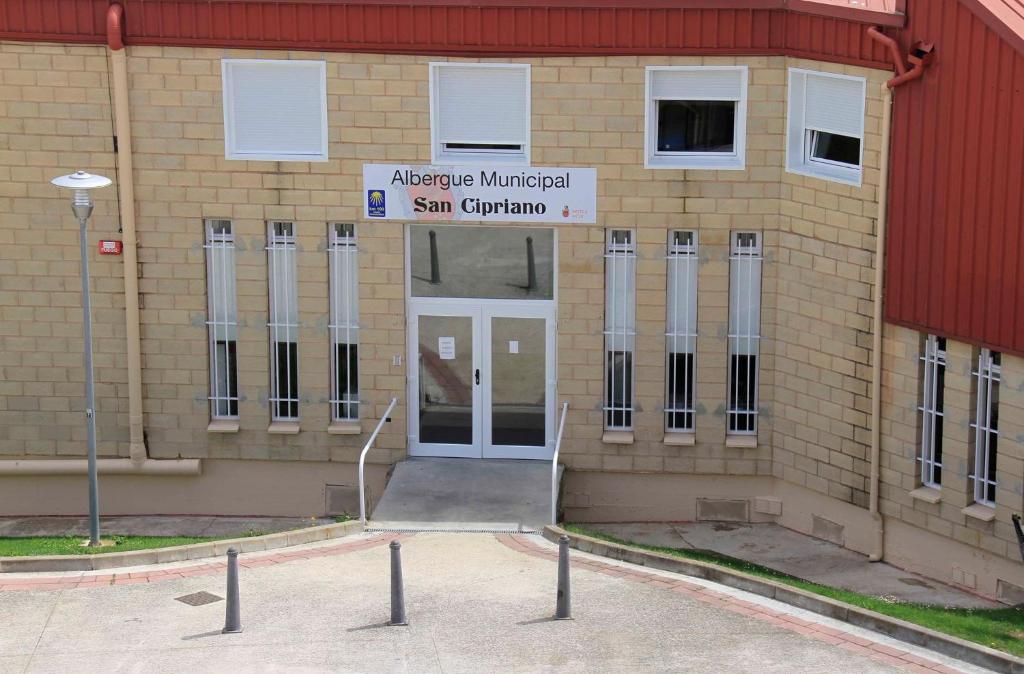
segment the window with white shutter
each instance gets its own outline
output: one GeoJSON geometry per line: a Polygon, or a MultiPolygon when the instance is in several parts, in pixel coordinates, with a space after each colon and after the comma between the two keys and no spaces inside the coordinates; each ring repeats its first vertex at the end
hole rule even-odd
{"type": "Polygon", "coordinates": [[[746,66],[651,66],[646,69],[645,164],[646,168],[701,169],[743,169],[745,162],[745,128],[748,72],[746,66]]]}
{"type": "Polygon", "coordinates": [[[491,163],[530,164],[530,66],[523,64],[430,63],[430,84],[432,162],[438,164],[491,163]]]}
{"type": "Polygon", "coordinates": [[[328,161],[328,140],[326,98],[326,66],[324,61],[239,59],[222,59],[222,76],[226,159],[280,161],[328,161]]]}
{"type": "Polygon", "coordinates": [[[866,83],[864,78],[790,68],[789,73],[789,100],[787,136],[787,171],[855,185],[861,185],[866,83]]]}

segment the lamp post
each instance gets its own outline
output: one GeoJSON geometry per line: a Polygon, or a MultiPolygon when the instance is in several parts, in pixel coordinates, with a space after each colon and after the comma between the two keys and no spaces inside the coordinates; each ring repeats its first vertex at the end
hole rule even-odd
{"type": "Polygon", "coordinates": [[[91,547],[100,546],[95,412],[90,293],[88,258],[87,222],[93,210],[93,204],[88,190],[106,187],[111,184],[111,180],[102,176],[89,174],[80,170],[74,173],[54,178],[51,183],[61,188],[73,190],[72,203],[72,210],[79,222],[82,290],[84,350],[84,362],[86,389],[86,410],[88,452],[87,456],[89,491],[90,538],[88,545],[91,547]]]}

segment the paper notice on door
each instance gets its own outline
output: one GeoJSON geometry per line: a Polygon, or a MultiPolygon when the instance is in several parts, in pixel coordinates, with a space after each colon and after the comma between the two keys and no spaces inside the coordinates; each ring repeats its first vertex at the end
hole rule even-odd
{"type": "Polygon", "coordinates": [[[455,337],[443,336],[438,338],[438,354],[441,360],[454,360],[456,356],[455,345],[455,337]]]}
{"type": "Polygon", "coordinates": [[[508,342],[509,354],[519,354],[519,344],[518,340],[511,340],[508,342]]]}

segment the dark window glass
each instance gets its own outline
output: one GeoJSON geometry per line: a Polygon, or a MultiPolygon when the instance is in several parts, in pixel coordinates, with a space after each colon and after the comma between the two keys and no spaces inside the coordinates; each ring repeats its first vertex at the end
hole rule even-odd
{"type": "MultiPolygon", "coordinates": [[[[935,464],[933,476],[933,482],[937,485],[942,485],[942,479],[943,425],[944,417],[937,413],[934,417],[934,435],[933,458],[935,464]]],[[[936,391],[935,410],[941,413],[944,409],[944,389],[945,365],[939,365],[936,369],[936,391]]],[[[945,341],[941,339],[939,349],[945,351],[945,341]]]]}
{"type": "Polygon", "coordinates": [[[816,159],[842,163],[856,166],[860,166],[860,139],[821,131],[811,131],[811,158],[816,159]]]}
{"type": "Polygon", "coordinates": [[[733,412],[729,416],[729,432],[753,432],[756,428],[756,419],[755,396],[757,356],[737,354],[732,356],[732,371],[729,384],[730,408],[733,412]]]}
{"type": "Polygon", "coordinates": [[[669,399],[668,428],[676,430],[693,430],[693,411],[677,411],[679,410],[693,410],[694,374],[694,354],[688,353],[669,353],[668,385],[669,391],[669,399]]]}
{"type": "Polygon", "coordinates": [[[298,383],[297,342],[276,342],[277,373],[278,371],[276,398],[272,403],[275,407],[274,414],[275,418],[298,418],[298,383]]]}
{"type": "Polygon", "coordinates": [[[607,381],[609,408],[606,412],[606,426],[610,428],[627,428],[632,426],[632,352],[610,351],[607,354],[607,381]]]}
{"type": "Polygon", "coordinates": [[[334,393],[335,406],[334,413],[334,419],[358,419],[358,344],[336,344],[336,356],[335,361],[337,369],[335,383],[336,389],[334,393]]]}
{"type": "Polygon", "coordinates": [[[237,353],[237,342],[218,340],[216,344],[216,363],[218,387],[218,397],[215,402],[217,416],[238,416],[237,353]]]}
{"type": "Polygon", "coordinates": [[[658,102],[658,127],[657,152],[715,152],[730,153],[734,151],[735,121],[736,101],[681,101],[663,100],[658,102]]]}
{"type": "Polygon", "coordinates": [[[518,144],[497,144],[475,143],[444,143],[444,150],[494,151],[505,152],[521,152],[523,148],[518,144]]]}

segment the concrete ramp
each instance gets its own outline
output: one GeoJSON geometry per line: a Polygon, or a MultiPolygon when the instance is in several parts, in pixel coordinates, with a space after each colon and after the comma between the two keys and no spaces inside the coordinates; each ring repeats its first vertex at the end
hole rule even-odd
{"type": "Polygon", "coordinates": [[[550,461],[482,459],[411,458],[397,463],[380,500],[372,512],[368,526],[369,530],[408,531],[459,531],[520,532],[539,531],[550,522],[550,461]]]}

